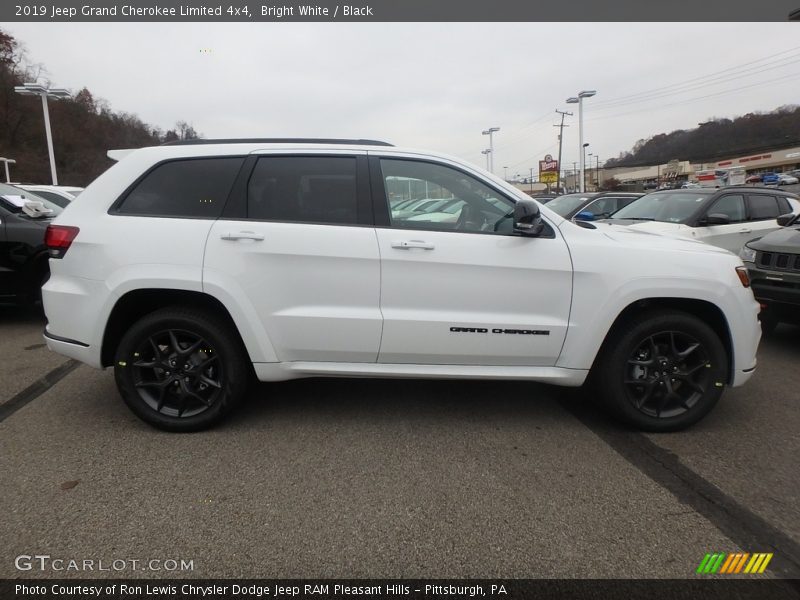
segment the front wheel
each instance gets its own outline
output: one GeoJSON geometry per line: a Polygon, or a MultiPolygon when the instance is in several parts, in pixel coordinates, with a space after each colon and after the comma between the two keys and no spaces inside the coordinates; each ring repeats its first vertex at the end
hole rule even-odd
{"type": "Polygon", "coordinates": [[[169,431],[184,432],[202,430],[217,424],[245,394],[249,373],[246,354],[239,339],[225,322],[208,312],[194,309],[166,308],[147,315],[133,325],[124,335],[117,350],[114,367],[117,386],[124,401],[137,416],[152,426],[169,431]]]}
{"type": "Polygon", "coordinates": [[[727,352],[717,334],[701,320],[689,314],[677,311],[650,311],[637,316],[636,320],[619,327],[605,346],[604,352],[595,368],[599,370],[596,374],[603,398],[612,411],[630,425],[645,431],[660,432],[681,430],[697,422],[710,412],[720,397],[726,383],[729,368],[727,352]]]}

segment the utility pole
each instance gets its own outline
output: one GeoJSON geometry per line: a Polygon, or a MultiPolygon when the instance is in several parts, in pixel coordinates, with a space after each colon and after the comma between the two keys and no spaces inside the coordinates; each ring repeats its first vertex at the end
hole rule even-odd
{"type": "MultiPolygon", "coordinates": [[[[578,186],[578,179],[577,162],[573,162],[573,176],[574,182],[573,180],[574,185],[578,186]]],[[[576,189],[572,191],[578,191],[578,189],[576,189]]]]}
{"type": "Polygon", "coordinates": [[[558,170],[557,189],[561,184],[561,176],[562,168],[561,161],[562,157],[563,133],[563,128],[569,126],[564,124],[564,120],[565,116],[572,116],[573,113],[556,109],[555,112],[561,115],[561,123],[553,125],[555,127],[559,127],[559,133],[558,138],[559,142],[558,163],[558,170]]]}
{"type": "Polygon", "coordinates": [[[530,191],[533,192],[533,173],[534,169],[532,166],[530,169],[530,177],[529,181],[530,185],[530,191]]]}

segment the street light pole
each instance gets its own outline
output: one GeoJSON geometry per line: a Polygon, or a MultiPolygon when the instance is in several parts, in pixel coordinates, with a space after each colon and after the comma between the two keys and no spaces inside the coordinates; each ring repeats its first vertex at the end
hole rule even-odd
{"type": "MultiPolygon", "coordinates": [[[[583,99],[594,96],[597,92],[594,90],[585,90],[580,92],[577,97],[571,97],[566,100],[567,103],[572,104],[578,103],[579,123],[579,149],[584,148],[583,135],[583,99]]],[[[585,157],[584,152],[581,152],[580,175],[580,192],[585,192],[585,157]]]]}
{"type": "Polygon", "coordinates": [[[486,166],[487,170],[491,171],[490,166],[490,157],[492,153],[492,149],[486,149],[481,151],[481,153],[485,155],[487,164],[486,166]]]}
{"type": "Polygon", "coordinates": [[[15,92],[24,95],[41,96],[50,165],[53,186],[58,184],[52,136],[47,98],[61,98],[70,97],[69,90],[58,88],[50,88],[34,83],[26,83],[21,86],[15,86],[15,92]]]}
{"type": "Polygon", "coordinates": [[[586,153],[586,148],[590,145],[588,142],[582,144],[582,149],[581,160],[582,158],[580,173],[580,191],[581,193],[585,192],[585,175],[586,153]]]}
{"type": "Polygon", "coordinates": [[[508,170],[508,166],[505,166],[503,167],[504,171],[504,180],[507,181],[508,181],[507,170],[508,170]]]}
{"type": "Polygon", "coordinates": [[[493,133],[498,131],[501,129],[498,127],[491,127],[481,132],[484,135],[488,135],[490,140],[489,151],[490,162],[487,168],[494,175],[493,160],[493,133]]]}
{"type": "Polygon", "coordinates": [[[530,169],[530,177],[529,181],[530,187],[530,191],[533,192],[533,172],[534,170],[532,166],[530,169]]]}

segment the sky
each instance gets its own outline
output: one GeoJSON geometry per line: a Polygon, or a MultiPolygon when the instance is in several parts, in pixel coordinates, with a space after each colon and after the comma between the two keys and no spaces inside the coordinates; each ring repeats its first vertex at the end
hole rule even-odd
{"type": "Polygon", "coordinates": [[[584,101],[584,136],[593,165],[630,149],[637,140],[679,129],[690,129],[713,117],[731,117],[800,102],[800,27],[798,23],[300,23],[7,23],[1,27],[25,45],[31,61],[45,64],[50,85],[77,91],[85,86],[114,110],[133,113],[147,123],[166,130],[182,119],[206,137],[328,137],[380,139],[399,145],[445,152],[485,168],[488,137],[480,133],[490,127],[501,127],[494,137],[494,172],[501,176],[527,175],[546,154],[558,155],[558,109],[575,113],[565,121],[562,163],[568,169],[579,157],[577,106],[564,101],[582,90],[597,90],[597,95],[584,101]]]}

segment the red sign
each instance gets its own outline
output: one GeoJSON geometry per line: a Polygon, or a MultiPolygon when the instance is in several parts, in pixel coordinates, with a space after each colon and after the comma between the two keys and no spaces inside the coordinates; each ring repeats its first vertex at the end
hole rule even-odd
{"type": "Polygon", "coordinates": [[[539,161],[539,173],[548,172],[558,172],[558,161],[553,159],[549,155],[543,160],[539,161]]]}

